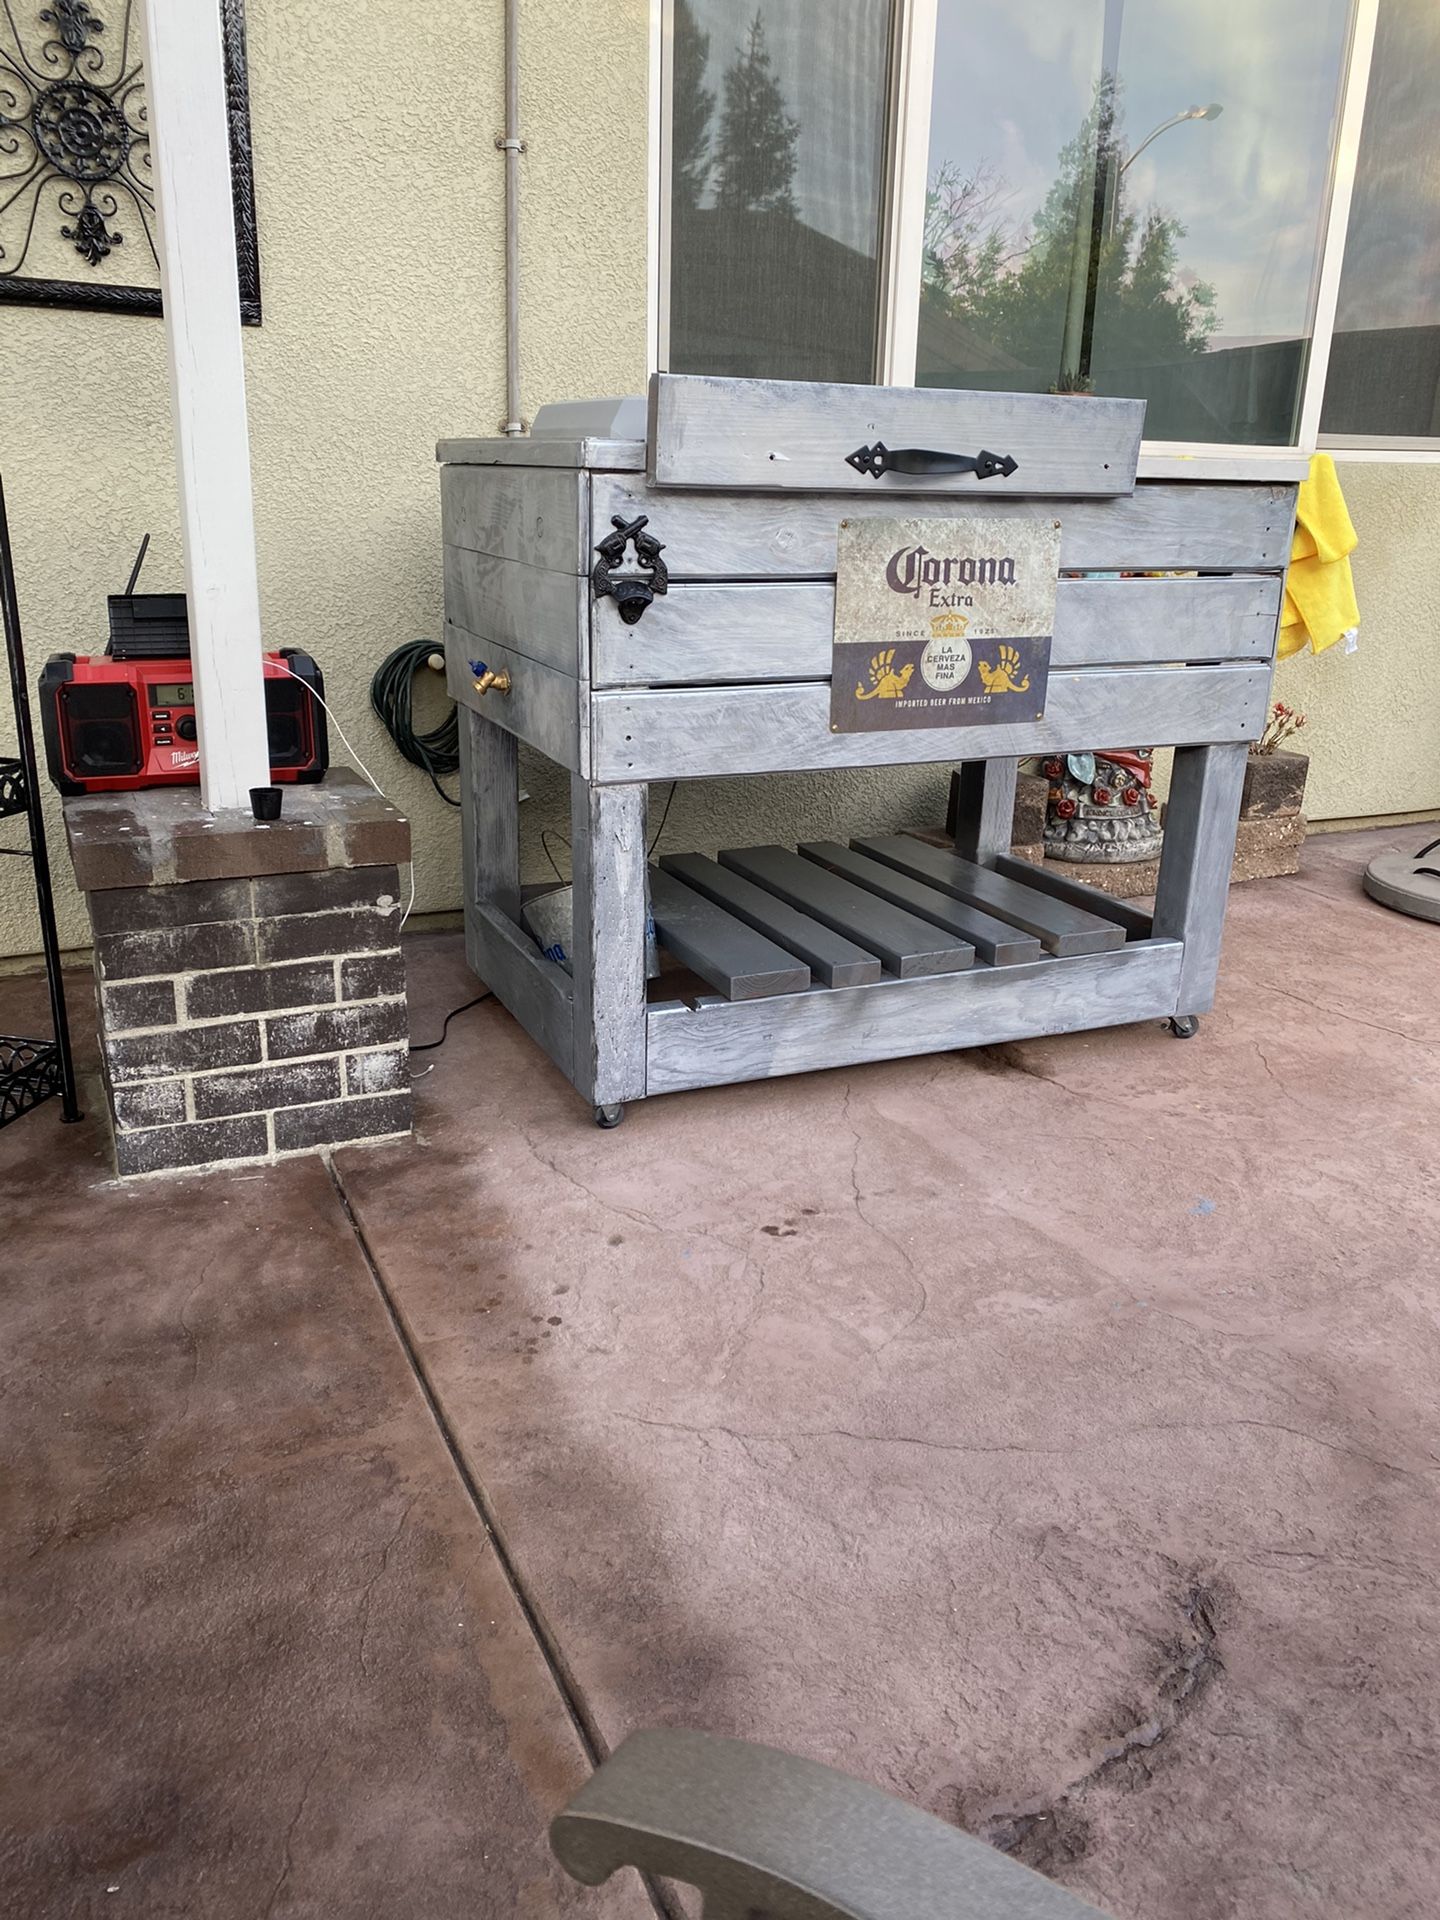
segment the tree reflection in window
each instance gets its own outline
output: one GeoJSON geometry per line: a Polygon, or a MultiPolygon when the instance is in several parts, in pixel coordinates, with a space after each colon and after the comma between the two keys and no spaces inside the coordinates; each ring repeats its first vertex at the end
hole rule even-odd
{"type": "Polygon", "coordinates": [[[675,0],[673,11],[670,146],[669,366],[674,370],[799,379],[870,381],[875,372],[886,68],[890,15],[888,0],[761,0],[747,18],[726,0],[675,0]]]}
{"type": "Polygon", "coordinates": [[[1007,214],[1008,184],[988,163],[964,175],[952,160],[940,163],[927,190],[921,296],[933,336],[943,337],[947,326],[964,335],[966,348],[1035,381],[1049,371],[1056,392],[1089,391],[1099,368],[1130,362],[1171,362],[1204,353],[1218,323],[1215,288],[1180,268],[1185,225],[1159,205],[1138,206],[1127,190],[1122,82],[1107,73],[1096,87],[1094,103],[1082,126],[1058,154],[1056,177],[1031,223],[1018,223],[1007,214]]]}

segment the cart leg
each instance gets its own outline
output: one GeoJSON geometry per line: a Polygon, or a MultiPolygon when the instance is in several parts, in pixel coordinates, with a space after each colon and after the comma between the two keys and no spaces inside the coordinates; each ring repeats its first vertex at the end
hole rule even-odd
{"type": "Polygon", "coordinates": [[[947,824],[959,855],[980,864],[988,864],[999,853],[1008,853],[1011,848],[1018,761],[1012,758],[964,762],[952,778],[950,813],[947,824]]]}
{"type": "Polygon", "coordinates": [[[1174,1032],[1213,1006],[1227,896],[1234,854],[1247,749],[1245,743],[1178,748],[1175,753],[1153,922],[1154,935],[1181,939],[1184,943],[1174,1032]]]}
{"type": "Polygon", "coordinates": [[[594,1104],[601,1125],[600,1113],[644,1095],[646,1058],[645,883],[646,786],[637,784],[600,788],[572,775],[572,850],[574,893],[573,969],[574,985],[574,1084],[594,1104]]]}
{"type": "Polygon", "coordinates": [[[460,782],[463,871],[466,905],[485,904],[518,923],[520,908],[517,738],[475,711],[461,707],[459,716],[460,782]]]}

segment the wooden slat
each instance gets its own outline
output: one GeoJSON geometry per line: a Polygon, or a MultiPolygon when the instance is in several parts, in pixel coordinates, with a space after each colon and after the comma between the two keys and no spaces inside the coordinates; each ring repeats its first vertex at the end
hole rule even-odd
{"type": "MultiPolygon", "coordinates": [[[[926,498],[903,500],[837,493],[776,496],[664,492],[622,477],[595,475],[592,481],[592,542],[608,531],[612,514],[649,514],[653,533],[666,544],[665,559],[672,581],[834,577],[839,520],[921,513],[926,517],[961,520],[975,516],[1029,517],[1044,510],[1045,502],[1031,500],[926,498]]],[[[1060,567],[1067,570],[1108,569],[1140,571],[1195,568],[1283,571],[1289,559],[1296,490],[1293,485],[1193,484],[1148,483],[1116,499],[1056,501],[1055,514],[1062,523],[1060,567]]]]}
{"type": "MultiPolygon", "coordinates": [[[[802,680],[826,677],[831,669],[835,591],[829,582],[734,583],[680,584],[652,603],[635,626],[626,627],[609,598],[594,602],[592,614],[592,679],[596,686],[653,685],[802,680]]],[[[1058,584],[1052,663],[1054,667],[1200,660],[1269,659],[1274,647],[1283,585],[1278,576],[1249,575],[1185,579],[1062,579],[1058,584]]]]}
{"type": "Polygon", "coordinates": [[[575,1036],[572,1080],[581,1095],[599,1105],[619,1104],[645,1095],[645,943],[646,793],[644,787],[599,788],[571,775],[571,829],[574,900],[573,937],[575,1036]]]}
{"type": "Polygon", "coordinates": [[[448,466],[441,471],[442,533],[445,544],[568,574],[584,573],[589,534],[589,481],[583,473],[542,469],[448,466]]]}
{"type": "Polygon", "coordinates": [[[647,1087],[651,1094],[729,1083],[1161,1018],[1175,1012],[1182,949],[1176,941],[1133,942],[1117,952],[1060,960],[1048,957],[1019,967],[982,967],[946,977],[881,983],[731,1005],[717,1000],[692,1009],[676,1004],[650,1009],[647,1026],[647,1087]]]}
{"type": "Polygon", "coordinates": [[[779,845],[753,848],[720,850],[719,862],[879,956],[889,971],[903,979],[929,974],[956,972],[973,964],[974,946],[942,933],[933,925],[822,869],[779,845]]]}
{"type": "Polygon", "coordinates": [[[998,872],[1112,921],[1134,938],[1148,938],[1152,931],[1152,916],[1130,902],[1113,897],[1066,874],[1061,863],[1052,861],[1032,862],[1021,859],[1006,851],[999,851],[990,862],[998,872]]]}
{"type": "Polygon", "coordinates": [[[1165,821],[1165,831],[1153,918],[1156,934],[1183,938],[1184,952],[1178,1011],[1188,1016],[1203,1013],[1213,1005],[1228,890],[1233,862],[1246,759],[1244,749],[1228,745],[1195,746],[1175,755],[1165,821]]]}
{"type": "Polygon", "coordinates": [[[973,946],[979,959],[991,965],[1017,964],[1041,958],[1041,943],[1035,937],[982,910],[961,903],[952,896],[866,854],[833,842],[802,843],[798,852],[833,873],[951,933],[973,946]]]}
{"type": "Polygon", "coordinates": [[[1018,761],[1013,757],[980,761],[968,760],[952,776],[949,826],[957,854],[985,865],[996,851],[1009,849],[1013,834],[1015,800],[1018,781],[1018,761]]]}
{"type": "Polygon", "coordinates": [[[516,738],[476,711],[461,709],[458,720],[464,903],[484,902],[512,921],[519,919],[521,900],[519,868],[519,791],[516,738]]]}
{"type": "Polygon", "coordinates": [[[647,472],[653,485],[793,492],[818,489],[896,496],[966,495],[986,499],[1010,495],[1093,496],[1127,494],[1133,489],[1144,411],[1144,403],[1133,400],[743,379],[720,376],[657,373],[651,377],[647,472]],[[974,474],[945,476],[885,475],[878,481],[846,464],[847,455],[878,440],[892,449],[913,448],[978,455],[983,449],[1017,461],[1015,473],[981,482],[974,474]]]}
{"type": "Polygon", "coordinates": [[[1035,936],[1046,950],[1061,957],[1108,951],[1125,944],[1125,931],[1113,922],[1014,879],[904,835],[856,839],[856,849],[927,882],[953,897],[992,914],[1035,936]]]}
{"type": "Polygon", "coordinates": [[[1270,682],[1269,665],[1061,670],[1050,675],[1045,718],[1024,724],[841,734],[830,731],[830,688],[825,683],[713,689],[595,693],[591,702],[593,778],[606,783],[898,764],[922,764],[1088,750],[1098,741],[1140,741],[1152,746],[1256,739],[1264,723],[1270,682]]]}
{"type": "Polygon", "coordinates": [[[650,903],[658,937],[667,949],[730,1000],[747,1000],[775,994],[804,991],[810,985],[810,968],[792,954],[678,879],[670,871],[650,869],[650,903]]]}
{"type": "Polygon", "coordinates": [[[576,678],[588,658],[589,579],[533,566],[451,545],[444,550],[445,615],[458,626],[576,678]]]}
{"type": "Polygon", "coordinates": [[[872,954],[814,918],[799,911],[740,875],[701,855],[693,853],[661,856],[660,864],[663,869],[807,963],[818,980],[827,987],[862,985],[881,978],[881,962],[872,954]]]}
{"type": "Polygon", "coordinates": [[[447,622],[445,647],[448,690],[458,704],[483,714],[488,721],[530,744],[558,764],[582,773],[588,770],[589,730],[586,724],[589,687],[536,660],[447,622]],[[494,690],[477,695],[470,663],[478,660],[495,671],[508,670],[512,685],[508,695],[494,690]]]}
{"type": "Polygon", "coordinates": [[[561,967],[545,958],[532,940],[499,912],[482,902],[472,904],[466,912],[466,952],[470,967],[568,1078],[572,1077],[574,1021],[571,979],[561,967]]]}

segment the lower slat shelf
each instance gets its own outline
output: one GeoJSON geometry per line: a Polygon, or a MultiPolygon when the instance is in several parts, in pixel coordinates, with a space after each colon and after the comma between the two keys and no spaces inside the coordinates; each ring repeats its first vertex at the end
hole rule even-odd
{"type": "Polygon", "coordinates": [[[1168,1017],[1177,1011],[1183,942],[1148,938],[1111,951],[903,980],[890,977],[869,985],[810,991],[741,1003],[705,998],[693,1006],[675,1003],[651,1007],[647,1016],[646,1094],[656,1094],[1168,1017]]]}

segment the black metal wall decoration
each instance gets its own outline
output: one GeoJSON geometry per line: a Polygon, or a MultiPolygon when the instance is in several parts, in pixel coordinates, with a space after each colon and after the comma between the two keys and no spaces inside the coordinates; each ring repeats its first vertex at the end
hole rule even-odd
{"type": "Polygon", "coordinates": [[[75,1067],[71,1044],[36,759],[22,637],[3,485],[0,481],[0,608],[19,756],[0,758],[0,819],[24,815],[29,830],[26,847],[0,846],[0,853],[31,860],[52,1019],[52,1035],[47,1038],[0,1035],[0,1129],[53,1096],[59,1096],[64,1121],[79,1120],[75,1067]]]}
{"type": "MultiPolygon", "coordinates": [[[[138,0],[0,0],[0,301],[157,314],[161,311],[154,188],[138,0]],[[53,269],[57,239],[76,260],[75,278],[57,277],[53,269]],[[36,273],[32,262],[43,249],[52,270],[36,273]]],[[[244,29],[244,0],[212,0],[221,10],[241,314],[245,324],[260,324],[261,307],[244,29]]]]}

